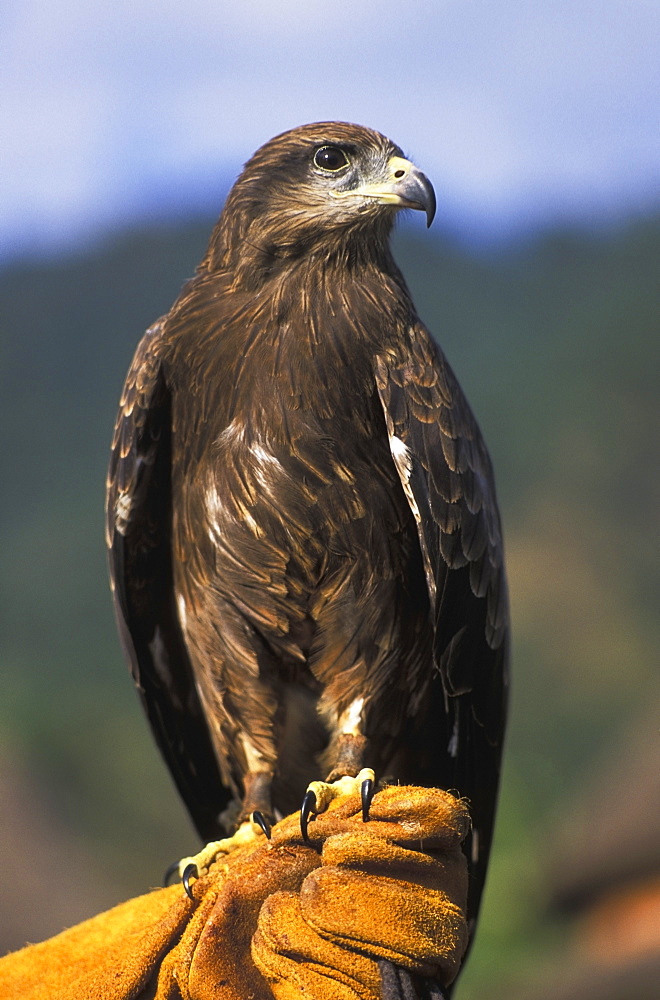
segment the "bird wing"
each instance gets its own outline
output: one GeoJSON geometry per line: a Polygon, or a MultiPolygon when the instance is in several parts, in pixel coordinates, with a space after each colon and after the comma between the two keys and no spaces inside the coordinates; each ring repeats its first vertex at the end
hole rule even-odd
{"type": "Polygon", "coordinates": [[[219,836],[218,814],[231,798],[222,784],[175,607],[171,551],[171,401],[162,366],[164,321],[159,319],[147,332],[139,344],[125,383],[115,428],[107,483],[106,532],[115,609],[122,645],[158,744],[181,795],[203,839],[219,836]]]}
{"type": "Polygon", "coordinates": [[[411,735],[411,751],[420,762],[419,781],[454,789],[470,800],[473,829],[467,852],[472,868],[470,915],[476,917],[486,870],[494,820],[506,711],[508,636],[508,604],[500,524],[491,463],[475,419],[455,377],[441,351],[421,324],[415,323],[396,347],[378,356],[375,365],[376,382],[385,417],[392,456],[417,527],[433,614],[435,675],[429,695],[427,718],[411,735]]]}

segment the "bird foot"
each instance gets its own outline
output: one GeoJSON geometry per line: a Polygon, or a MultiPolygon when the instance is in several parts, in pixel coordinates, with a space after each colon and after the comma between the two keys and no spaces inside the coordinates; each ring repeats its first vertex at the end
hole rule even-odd
{"type": "Polygon", "coordinates": [[[370,768],[362,768],[355,777],[346,775],[333,782],[314,781],[310,783],[305,794],[301,810],[301,831],[304,841],[309,842],[308,825],[311,817],[326,810],[332,800],[341,796],[353,794],[359,791],[361,796],[363,821],[368,821],[370,804],[375,790],[375,772],[370,768]]]}
{"type": "Polygon", "coordinates": [[[262,813],[254,811],[248,820],[243,821],[232,836],[208,843],[195,855],[182,858],[175,867],[181,880],[187,895],[193,900],[191,881],[205,875],[213,864],[220,858],[241,847],[252,844],[263,833],[268,839],[270,835],[270,827],[262,813]]]}

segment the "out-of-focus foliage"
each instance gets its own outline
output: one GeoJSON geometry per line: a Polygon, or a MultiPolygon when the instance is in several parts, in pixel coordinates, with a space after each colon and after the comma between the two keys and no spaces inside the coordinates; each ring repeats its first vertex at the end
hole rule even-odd
{"type": "MultiPolygon", "coordinates": [[[[506,532],[514,630],[514,693],[499,827],[480,937],[458,993],[459,1000],[496,995],[508,978],[521,979],[561,945],[563,929],[541,921],[549,831],[562,805],[589,783],[602,752],[656,690],[658,561],[653,539],[658,509],[657,410],[660,220],[599,234],[553,233],[525,246],[475,256],[428,236],[398,235],[396,249],[422,317],[440,339],[478,415],[494,458],[506,532]]],[[[39,875],[45,905],[17,919],[0,905],[5,948],[38,937],[158,882],[165,865],[197,844],[154,748],[120,653],[112,619],[102,535],[103,488],[109,440],[121,383],[138,339],[149,323],[166,310],[201,256],[211,222],[184,227],[130,234],[84,257],[9,267],[0,277],[2,505],[0,523],[2,609],[0,719],[5,813],[15,812],[1,843],[12,852],[12,867],[31,866],[39,875]],[[66,914],[55,902],[68,892],[73,902],[66,914]]]]}

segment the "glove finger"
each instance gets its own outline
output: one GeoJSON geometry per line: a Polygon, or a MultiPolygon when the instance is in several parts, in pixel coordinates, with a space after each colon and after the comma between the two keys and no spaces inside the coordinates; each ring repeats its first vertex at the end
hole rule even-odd
{"type": "Polygon", "coordinates": [[[264,898],[280,890],[296,891],[307,873],[318,864],[318,855],[311,849],[265,846],[248,854],[238,866],[231,859],[226,866],[225,877],[211,895],[213,911],[200,926],[195,925],[185,937],[188,943],[179,964],[178,983],[186,983],[188,992],[182,995],[197,998],[215,996],[228,1000],[239,1000],[247,995],[257,1000],[265,1000],[268,990],[251,961],[251,942],[264,898]],[[223,984],[222,990],[214,984],[223,984]]]}
{"type": "Polygon", "coordinates": [[[371,832],[403,844],[416,844],[420,850],[450,847],[462,841],[468,833],[470,822],[468,807],[466,801],[440,789],[411,786],[387,786],[376,795],[371,806],[369,816],[369,828],[371,832]]]}
{"type": "Polygon", "coordinates": [[[380,1000],[380,975],[377,963],[364,955],[354,953],[318,935],[302,915],[299,896],[291,892],[278,892],[268,898],[261,910],[257,929],[252,942],[252,957],[255,964],[269,984],[276,1000],[299,1000],[302,995],[308,1000],[380,1000]]]}
{"type": "Polygon", "coordinates": [[[441,888],[456,905],[465,909],[467,898],[467,862],[458,842],[453,847],[426,853],[427,842],[423,841],[414,850],[357,829],[355,832],[334,835],[325,842],[322,851],[322,861],[324,866],[363,871],[369,874],[389,877],[432,889],[441,888]]]}
{"type": "Polygon", "coordinates": [[[425,975],[437,975],[447,984],[455,977],[467,944],[467,929],[463,909],[442,890],[396,879],[375,876],[349,869],[324,866],[311,872],[303,883],[300,895],[300,906],[303,917],[319,935],[331,941],[393,962],[425,975]]]}

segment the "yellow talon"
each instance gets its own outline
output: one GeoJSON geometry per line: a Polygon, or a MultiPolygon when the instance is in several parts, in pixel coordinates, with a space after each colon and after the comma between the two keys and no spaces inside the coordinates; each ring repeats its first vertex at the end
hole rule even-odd
{"type": "Polygon", "coordinates": [[[364,780],[375,781],[375,774],[372,768],[363,768],[355,777],[344,776],[336,781],[329,783],[321,781],[314,781],[309,784],[307,791],[312,791],[316,798],[316,806],[314,811],[317,813],[325,811],[332,800],[341,796],[360,793],[364,780]]]}
{"type": "Polygon", "coordinates": [[[364,822],[368,820],[369,807],[375,787],[375,774],[372,768],[362,768],[355,777],[344,776],[333,782],[313,781],[308,785],[302,804],[300,818],[301,833],[304,841],[309,843],[308,826],[310,817],[326,810],[332,800],[339,797],[359,793],[362,800],[362,810],[364,822]]]}
{"type": "Polygon", "coordinates": [[[197,878],[207,873],[210,868],[221,856],[226,855],[239,848],[250,844],[258,837],[263,835],[262,829],[257,822],[251,819],[243,821],[234,834],[229,837],[207,843],[196,855],[183,858],[178,862],[178,869],[179,877],[183,879],[184,873],[189,866],[194,866],[197,878]]]}

